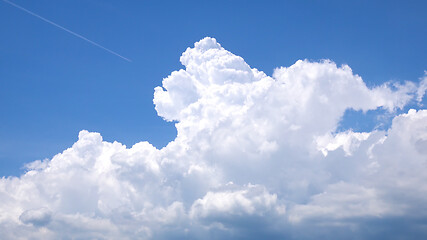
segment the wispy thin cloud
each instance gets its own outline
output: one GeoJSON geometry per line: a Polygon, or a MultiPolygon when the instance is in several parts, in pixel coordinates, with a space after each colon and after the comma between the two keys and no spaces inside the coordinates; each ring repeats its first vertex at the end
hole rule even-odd
{"type": "Polygon", "coordinates": [[[121,55],[97,43],[83,36],[64,27],[45,18],[23,7],[12,2],[7,0],[2,0],[6,3],[10,4],[10,5],[23,11],[46,22],[69,33],[87,42],[91,43],[91,44],[100,48],[108,52],[125,60],[129,62],[132,62],[132,60],[121,55]]]}

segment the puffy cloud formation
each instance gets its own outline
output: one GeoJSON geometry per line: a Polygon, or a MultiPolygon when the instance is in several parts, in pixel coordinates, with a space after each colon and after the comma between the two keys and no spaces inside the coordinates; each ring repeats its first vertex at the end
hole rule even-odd
{"type": "Polygon", "coordinates": [[[418,83],[408,82],[402,84],[388,83],[370,89],[347,65],[339,67],[331,61],[312,62],[300,60],[290,67],[276,68],[272,77],[249,66],[242,58],[227,51],[212,38],[205,38],[186,50],[180,59],[185,68],[171,73],[155,91],[153,100],[158,114],[168,121],[175,121],[178,134],[175,140],[162,149],[157,149],[147,142],[140,142],[129,148],[117,142],[105,142],[99,133],[81,131],[77,142],[70,148],[48,160],[29,163],[27,172],[19,177],[3,177],[0,181],[0,235],[5,239],[310,239],[374,239],[380,237],[422,239],[427,233],[427,110],[412,110],[400,115],[395,112],[410,103],[421,102],[426,88],[426,77],[418,83]],[[384,109],[395,116],[390,129],[368,132],[338,131],[338,126],[346,110],[352,109],[364,111],[384,109]]]}

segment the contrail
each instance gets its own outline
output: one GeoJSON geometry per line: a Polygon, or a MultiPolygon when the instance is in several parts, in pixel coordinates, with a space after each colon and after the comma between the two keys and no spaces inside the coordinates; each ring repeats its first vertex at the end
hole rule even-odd
{"type": "Polygon", "coordinates": [[[38,18],[48,23],[65,31],[75,36],[92,44],[93,45],[98,47],[106,51],[123,59],[129,62],[133,61],[129,59],[105,47],[95,42],[90,40],[85,37],[66,28],[47,19],[35,13],[28,10],[23,7],[16,4],[12,2],[7,0],[3,0],[4,2],[9,4],[21,10],[38,18]]]}

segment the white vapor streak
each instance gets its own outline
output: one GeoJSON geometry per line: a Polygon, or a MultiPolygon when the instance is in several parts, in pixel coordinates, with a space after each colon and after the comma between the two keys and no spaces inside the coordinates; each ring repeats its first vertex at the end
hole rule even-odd
{"type": "Polygon", "coordinates": [[[61,29],[69,33],[98,47],[106,51],[123,59],[129,62],[131,62],[133,61],[129,59],[105,47],[95,42],[90,40],[83,36],[68,29],[49,20],[35,13],[28,10],[23,7],[16,4],[7,0],[2,0],[5,2],[19,9],[36,17],[44,21],[61,29]]]}

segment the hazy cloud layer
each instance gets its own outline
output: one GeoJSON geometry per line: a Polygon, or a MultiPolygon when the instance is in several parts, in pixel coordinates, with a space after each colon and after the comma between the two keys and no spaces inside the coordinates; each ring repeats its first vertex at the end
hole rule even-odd
{"type": "Polygon", "coordinates": [[[293,66],[277,68],[271,77],[256,69],[251,68],[242,58],[225,50],[212,38],[205,38],[184,52],[180,60],[186,68],[174,72],[163,80],[162,87],[155,88],[154,101],[157,112],[167,121],[176,121],[178,136],[163,149],[157,149],[147,142],[138,143],[129,148],[117,142],[105,142],[99,133],[81,131],[77,142],[70,148],[48,160],[29,163],[27,172],[19,177],[9,177],[0,179],[0,235],[7,239],[273,239],[313,239],[322,238],[353,239],[386,237],[390,239],[407,236],[416,240],[427,234],[427,110],[412,110],[400,115],[395,112],[410,103],[421,102],[426,89],[426,76],[418,82],[389,83],[369,89],[360,77],[353,74],[349,66],[339,66],[328,60],[319,62],[297,61],[293,66]],[[367,111],[382,108],[395,115],[391,128],[386,131],[375,130],[371,132],[337,131],[341,119],[347,109],[367,111]]]}

